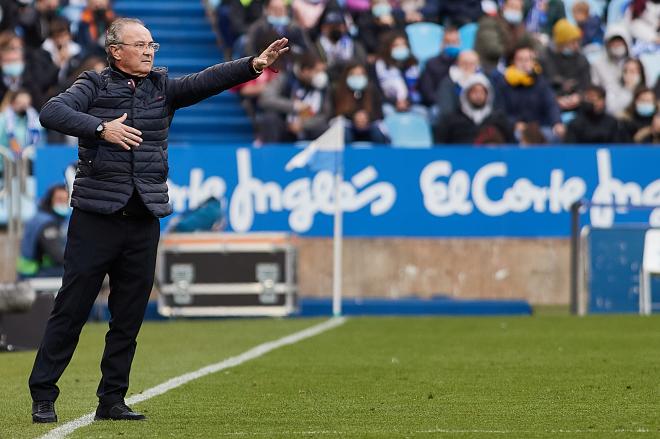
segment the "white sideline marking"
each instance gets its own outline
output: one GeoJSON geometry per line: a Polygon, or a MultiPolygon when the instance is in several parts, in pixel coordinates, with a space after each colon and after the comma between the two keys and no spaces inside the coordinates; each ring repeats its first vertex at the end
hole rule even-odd
{"type": "MultiPolygon", "coordinates": [[[[346,319],[342,317],[336,317],[316,325],[273,341],[264,343],[238,355],[204,367],[195,371],[176,377],[131,397],[125,400],[127,405],[133,405],[163,394],[186,383],[216,372],[236,366],[264,355],[278,348],[296,343],[305,339],[312,337],[339,326],[345,323],[346,319]]],[[[58,427],[45,434],[41,439],[62,439],[79,428],[89,425],[94,421],[94,411],[58,427]]]]}
{"type": "Polygon", "coordinates": [[[524,431],[512,430],[459,429],[435,429],[414,431],[410,430],[357,431],[350,432],[346,431],[327,430],[309,431],[281,431],[259,432],[234,432],[216,433],[217,436],[234,437],[270,437],[274,435],[299,436],[356,436],[362,434],[377,434],[381,435],[402,434],[436,434],[440,433],[445,434],[463,435],[470,434],[488,434],[499,435],[524,434],[529,435],[541,433],[550,434],[579,434],[586,433],[607,434],[620,433],[624,434],[637,433],[652,433],[651,430],[641,428],[639,429],[593,430],[567,430],[563,429],[555,430],[524,431]]]}

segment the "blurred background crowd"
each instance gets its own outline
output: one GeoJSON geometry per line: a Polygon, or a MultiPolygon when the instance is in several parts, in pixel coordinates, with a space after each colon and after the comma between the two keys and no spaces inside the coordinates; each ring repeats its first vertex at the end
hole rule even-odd
{"type": "MultiPolygon", "coordinates": [[[[347,120],[346,141],[390,144],[393,135],[387,120],[404,114],[432,133],[434,144],[518,145],[558,144],[658,143],[660,139],[660,116],[658,112],[660,57],[660,0],[348,0],[218,0],[205,2],[226,59],[256,54],[281,35],[288,38],[292,51],[256,79],[234,89],[254,124],[254,145],[310,140],[323,133],[331,119],[340,115],[347,120]]],[[[81,71],[105,68],[104,31],[115,17],[110,0],[0,0],[0,101],[0,144],[15,148],[45,141],[64,142],[56,133],[43,133],[38,121],[38,110],[48,98],[70,86],[81,71]]]]}

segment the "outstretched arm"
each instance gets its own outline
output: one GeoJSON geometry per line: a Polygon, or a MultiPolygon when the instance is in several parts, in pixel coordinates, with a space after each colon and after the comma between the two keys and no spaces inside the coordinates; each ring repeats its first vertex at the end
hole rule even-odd
{"type": "Polygon", "coordinates": [[[168,96],[174,109],[192,105],[215,94],[255,78],[266,68],[275,62],[279,56],[288,51],[286,37],[274,42],[257,57],[248,57],[228,62],[217,64],[197,73],[170,80],[168,84],[168,96]]]}

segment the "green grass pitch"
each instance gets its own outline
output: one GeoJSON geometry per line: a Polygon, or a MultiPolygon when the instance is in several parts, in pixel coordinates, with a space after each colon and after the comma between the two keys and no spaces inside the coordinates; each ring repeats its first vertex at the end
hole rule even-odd
{"type": "MultiPolygon", "coordinates": [[[[582,318],[548,315],[523,318],[503,317],[481,318],[351,318],[342,326],[232,368],[189,383],[133,407],[149,416],[147,422],[97,422],[73,432],[72,438],[177,438],[260,437],[266,438],[337,437],[375,438],[384,437],[537,438],[576,437],[593,438],[660,437],[660,317],[615,316],[582,318]]],[[[256,320],[146,322],[140,335],[129,394],[137,393],[173,377],[238,354],[266,341],[274,340],[322,321],[314,319],[256,320]]],[[[97,406],[95,396],[105,325],[88,324],[75,356],[61,381],[62,392],[57,404],[60,425],[92,411],[97,406]]],[[[0,438],[36,438],[53,427],[31,424],[29,396],[26,383],[35,352],[0,354],[0,438]]]]}

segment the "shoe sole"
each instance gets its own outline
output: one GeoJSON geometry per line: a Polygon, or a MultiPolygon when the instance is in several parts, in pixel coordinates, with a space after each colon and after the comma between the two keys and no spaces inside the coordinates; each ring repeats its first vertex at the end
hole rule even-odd
{"type": "Polygon", "coordinates": [[[33,416],[33,423],[55,423],[57,422],[57,418],[34,418],[33,416]]]}
{"type": "Polygon", "coordinates": [[[94,420],[97,421],[145,421],[147,417],[139,418],[123,418],[119,419],[108,417],[101,417],[97,415],[95,415],[94,420]]]}

